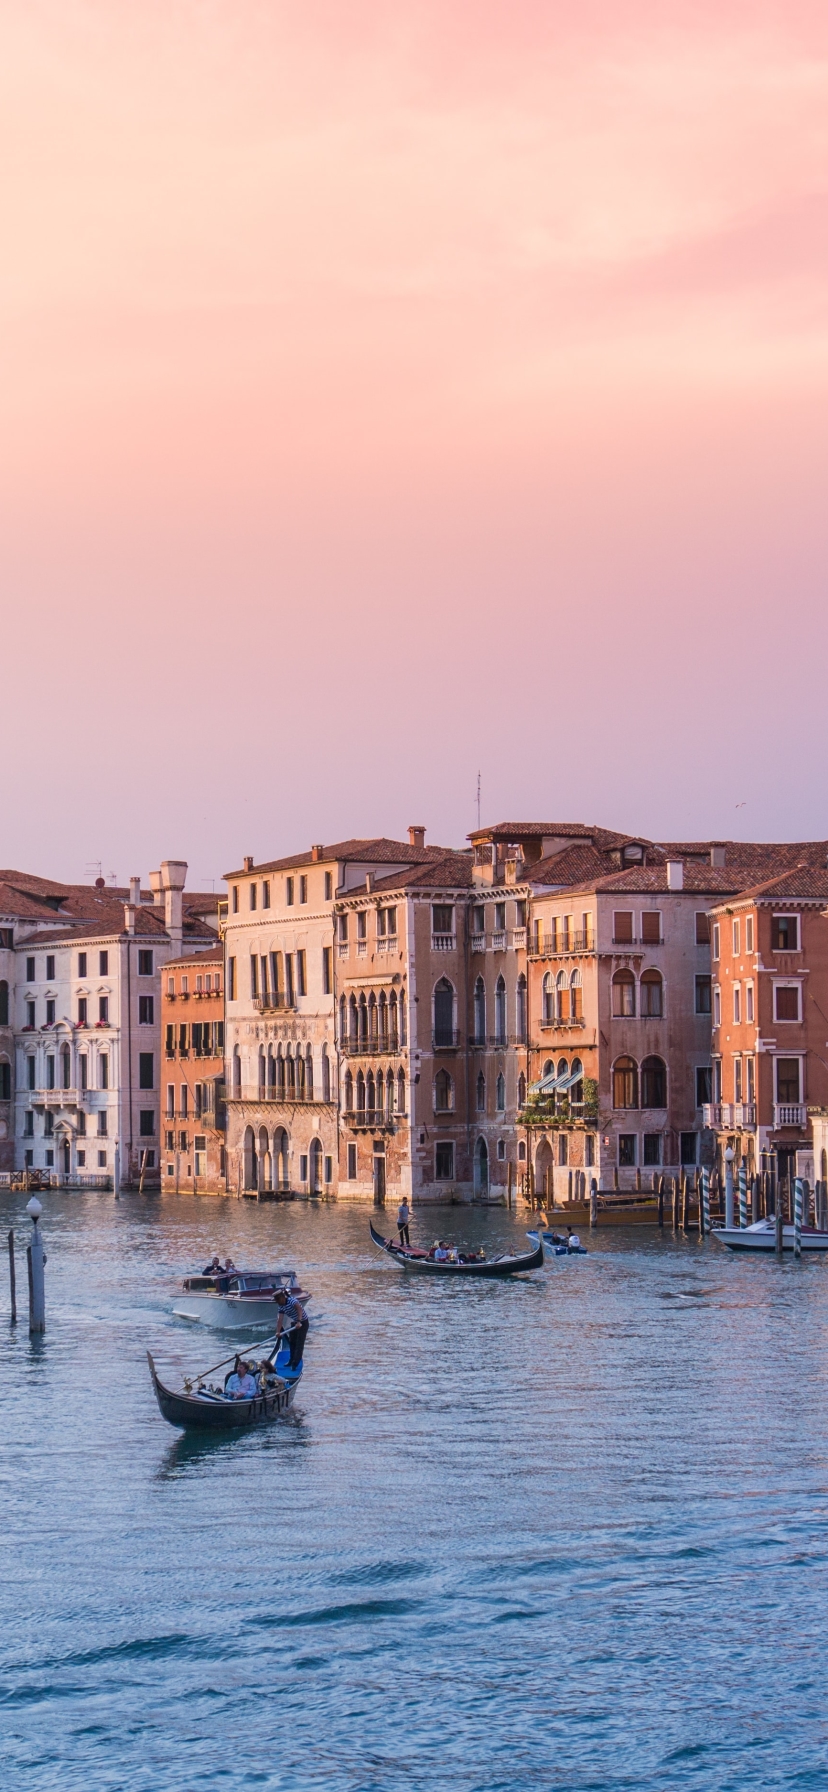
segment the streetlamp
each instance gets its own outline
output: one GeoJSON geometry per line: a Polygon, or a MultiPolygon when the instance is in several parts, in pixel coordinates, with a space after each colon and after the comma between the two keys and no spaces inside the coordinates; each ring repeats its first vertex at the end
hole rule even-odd
{"type": "Polygon", "coordinates": [[[734,1224],[734,1199],[733,1168],[734,1152],[732,1146],[728,1145],[724,1153],[725,1167],[725,1228],[732,1228],[734,1224]]]}
{"type": "Polygon", "coordinates": [[[33,1229],[31,1241],[27,1249],[27,1261],[29,1284],[29,1333],[45,1333],[45,1295],[44,1268],[46,1260],[39,1224],[42,1208],[41,1204],[34,1195],[27,1204],[26,1210],[32,1221],[33,1229]]]}

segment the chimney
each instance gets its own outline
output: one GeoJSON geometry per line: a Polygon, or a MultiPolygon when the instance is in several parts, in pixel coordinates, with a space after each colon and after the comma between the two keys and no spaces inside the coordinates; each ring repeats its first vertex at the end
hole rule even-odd
{"type": "Polygon", "coordinates": [[[152,900],[155,907],[164,907],[164,897],[162,887],[160,871],[154,871],[149,873],[149,881],[152,894],[152,900]]]}
{"type": "Polygon", "coordinates": [[[366,891],[370,893],[373,889],[374,883],[374,873],[370,871],[366,873],[365,883],[366,891]]]}
{"type": "Polygon", "coordinates": [[[324,848],[322,844],[313,844],[311,851],[311,858],[313,863],[318,863],[322,858],[324,848]]]}
{"type": "Polygon", "coordinates": [[[424,849],[425,835],[426,830],[424,826],[414,826],[410,825],[408,829],[409,843],[412,847],[419,849],[424,849]]]}
{"type": "Polygon", "coordinates": [[[131,877],[129,884],[129,901],[132,906],[136,907],[140,906],[141,900],[141,882],[140,877],[131,877]]]}
{"type": "Polygon", "coordinates": [[[710,862],[712,867],[724,868],[726,859],[726,850],[724,844],[712,844],[710,851],[710,862]]]}
{"type": "Polygon", "coordinates": [[[129,935],[134,935],[135,931],[135,908],[130,904],[124,904],[124,920],[125,930],[129,935]]]}
{"type": "Polygon", "coordinates": [[[667,860],[667,883],[669,891],[681,891],[684,886],[684,871],[683,860],[667,860]]]}
{"type": "Polygon", "coordinates": [[[247,874],[253,871],[253,858],[250,854],[244,857],[244,869],[247,874]]]}
{"type": "Polygon", "coordinates": [[[162,887],[164,892],[165,916],[165,926],[175,953],[180,953],[182,949],[183,921],[183,908],[182,895],[186,877],[187,863],[182,861],[163,861],[161,867],[160,874],[162,887]]]}

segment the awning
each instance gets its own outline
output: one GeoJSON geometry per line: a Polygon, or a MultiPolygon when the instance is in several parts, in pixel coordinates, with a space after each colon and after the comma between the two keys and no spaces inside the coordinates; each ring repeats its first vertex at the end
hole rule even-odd
{"type": "Polygon", "coordinates": [[[558,1076],[551,1074],[534,1084],[530,1085],[529,1094],[542,1094],[563,1093],[570,1089],[577,1083],[583,1080],[584,1074],[583,1067],[574,1072],[568,1072],[564,1075],[558,1076]]]}

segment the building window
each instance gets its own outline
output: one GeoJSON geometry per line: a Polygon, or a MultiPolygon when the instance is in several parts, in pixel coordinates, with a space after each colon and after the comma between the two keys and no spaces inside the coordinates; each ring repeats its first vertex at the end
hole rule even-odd
{"type": "Polygon", "coordinates": [[[255,911],[257,907],[257,885],[253,881],[249,887],[249,907],[251,911],[255,911]]]}
{"type": "Polygon", "coordinates": [[[434,1084],[434,1106],[436,1112],[447,1112],[453,1108],[453,1082],[451,1077],[445,1069],[441,1069],[437,1074],[434,1084]]]}
{"type": "Polygon", "coordinates": [[[99,1137],[103,1137],[107,1136],[108,1128],[108,1118],[106,1110],[101,1110],[97,1116],[97,1133],[99,1137]]]}
{"type": "Polygon", "coordinates": [[[239,913],[239,889],[238,885],[233,885],[231,890],[232,902],[232,913],[239,913]]]}
{"type": "Polygon", "coordinates": [[[663,1016],[663,982],[660,972],[653,970],[648,970],[642,975],[640,983],[640,1000],[642,1017],[659,1018],[663,1016]]]}
{"type": "Polygon", "coordinates": [[[505,1046],[507,1041],[506,994],[506,987],[504,978],[501,974],[497,980],[495,994],[495,1035],[496,1045],[505,1046]]]}
{"type": "Polygon", "coordinates": [[[263,909],[269,909],[271,905],[270,885],[269,881],[264,880],[262,886],[262,905],[263,909]]]}
{"type": "Polygon", "coordinates": [[[299,950],[296,954],[297,980],[297,995],[303,997],[307,995],[306,967],[306,954],[305,950],[299,950]]]}
{"type": "Polygon", "coordinates": [[[286,891],[286,906],[293,906],[294,902],[294,880],[292,876],[286,877],[285,893],[286,891]]]}
{"type": "Polygon", "coordinates": [[[662,1137],[661,1133],[645,1133],[643,1139],[643,1165],[651,1167],[658,1166],[661,1162],[662,1137]]]}
{"type": "Polygon", "coordinates": [[[347,1176],[349,1180],[355,1180],[357,1176],[357,1146],[355,1142],[350,1142],[347,1147],[347,1176]]]}
{"type": "Polygon", "coordinates": [[[800,1022],[800,989],[798,984],[775,984],[774,989],[774,1017],[776,1021],[787,1022],[800,1022]]]}
{"type": "Polygon", "coordinates": [[[46,960],[46,981],[54,981],[55,977],[55,955],[47,955],[46,960]]]}
{"type": "Polygon", "coordinates": [[[154,956],[151,950],[141,949],[138,953],[138,976],[152,976],[154,969],[154,956]]]}
{"type": "Polygon", "coordinates": [[[454,1144],[450,1140],[436,1143],[435,1152],[435,1176],[438,1181],[450,1181],[454,1179],[454,1144]]]}
{"type": "Polygon", "coordinates": [[[308,1156],[303,1154],[299,1158],[300,1169],[299,1173],[301,1182],[304,1183],[308,1181],[308,1156]]]}
{"type": "Polygon", "coordinates": [[[108,975],[109,971],[109,956],[108,951],[102,950],[99,954],[99,975],[104,976],[108,975]]]}
{"type": "Polygon", "coordinates": [[[26,1110],[24,1117],[24,1137],[30,1138],[34,1136],[34,1112],[31,1110],[26,1110]]]}
{"type": "Polygon", "coordinates": [[[618,1141],[618,1159],[619,1167],[635,1167],[637,1151],[637,1135],[620,1135],[618,1141]]]}
{"type": "Polygon", "coordinates": [[[526,977],[521,973],[517,980],[516,1001],[516,1033],[518,1043],[524,1043],[526,1039],[527,1009],[527,988],[526,977]]]}
{"type": "Polygon", "coordinates": [[[798,951],[799,932],[797,915],[774,915],[771,922],[772,950],[777,951],[798,951]]]}
{"type": "Polygon", "coordinates": [[[235,1002],[236,996],[236,961],[235,957],[228,958],[228,999],[235,1002]]]}
{"type": "Polygon", "coordinates": [[[696,912],[695,917],[695,941],[697,945],[705,945],[709,944],[710,938],[710,928],[708,915],[703,912],[696,912]]]}
{"type": "Polygon", "coordinates": [[[524,1107],[526,1099],[526,1078],[523,1072],[518,1075],[517,1090],[517,1100],[519,1109],[524,1107]]]}
{"type": "Polygon", "coordinates": [[[476,1111],[484,1114],[486,1105],[486,1087],[484,1073],[480,1071],[477,1078],[476,1085],[476,1111]]]}
{"type": "Polygon", "coordinates": [[[295,1006],[294,984],[293,955],[286,953],[284,957],[285,977],[285,1000],[288,1007],[295,1006]]]}
{"type": "Polygon", "coordinates": [[[151,1025],[154,1024],[154,997],[150,995],[141,995],[139,998],[139,1024],[151,1025]]]}
{"type": "Polygon", "coordinates": [[[584,1140],[585,1162],[585,1166],[589,1168],[594,1167],[595,1161],[595,1139],[593,1134],[586,1134],[584,1140]]]}
{"type": "Polygon", "coordinates": [[[506,927],[506,907],[505,902],[497,902],[495,905],[495,916],[494,925],[495,931],[504,932],[506,927]]]}
{"type": "Polygon", "coordinates": [[[35,958],[29,955],[26,959],[26,981],[29,982],[35,981],[35,958]]]}
{"type": "Polygon", "coordinates": [[[329,1155],[324,1156],[324,1181],[326,1185],[331,1185],[333,1181],[333,1158],[329,1155]]]}
{"type": "Polygon", "coordinates": [[[754,999],[754,986],[752,982],[745,985],[745,1018],[748,1023],[753,1023],[755,1018],[754,999]]]}
{"type": "Polygon", "coordinates": [[[324,892],[326,901],[331,901],[333,894],[333,880],[331,871],[326,871],[324,875],[324,892]]]}
{"type": "Polygon", "coordinates": [[[741,953],[741,934],[740,919],[737,917],[732,920],[732,953],[734,958],[738,958],[741,953]]]}
{"type": "Polygon", "coordinates": [[[712,1071],[710,1066],[697,1066],[695,1072],[696,1105],[697,1109],[712,1102],[712,1071]]]}
{"type": "Polygon", "coordinates": [[[734,1101],[741,1104],[743,1098],[742,1091],[742,1064],[741,1057],[734,1057],[733,1068],[734,1075],[733,1084],[734,1101]]]}
{"type": "Polygon", "coordinates": [[[109,1086],[109,1058],[107,1054],[102,1054],[99,1060],[99,1088],[102,1090],[108,1090],[109,1086]]]}
{"type": "Polygon", "coordinates": [[[357,913],[357,936],[358,942],[365,942],[367,939],[367,912],[362,910],[357,913]]]}
{"type": "Polygon", "coordinates": [[[506,1143],[504,1139],[498,1139],[497,1144],[497,1158],[499,1162],[504,1162],[506,1158],[506,1143]]]}
{"type": "Polygon", "coordinates": [[[515,904],[515,928],[520,929],[525,928],[526,924],[526,899],[518,899],[515,904]]]}
{"type": "Polygon", "coordinates": [[[53,1090],[55,1087],[55,1059],[53,1055],[48,1055],[46,1061],[47,1079],[46,1088],[53,1090]]]}
{"type": "Polygon", "coordinates": [[[78,974],[79,978],[85,978],[87,975],[87,953],[83,952],[78,954],[78,974]]]}
{"type": "Polygon", "coordinates": [[[434,989],[434,1047],[451,1047],[454,1043],[454,988],[448,979],[442,977],[434,989]]]}
{"type": "Polygon", "coordinates": [[[83,1109],[79,1109],[77,1117],[77,1135],[82,1137],[86,1135],[86,1122],[87,1118],[86,1113],[83,1109]]]}
{"type": "Polygon", "coordinates": [[[109,1002],[107,996],[101,996],[98,1001],[99,1013],[99,1022],[105,1025],[109,1025],[109,1002]]]}
{"type": "Polygon", "coordinates": [[[641,1066],[641,1106],[646,1109],[666,1108],[667,1104],[667,1083],[666,1064],[658,1057],[653,1056],[644,1059],[641,1066]]]}
{"type": "Polygon", "coordinates": [[[154,1137],[156,1129],[154,1110],[139,1110],[139,1136],[144,1137],[154,1137]]]}
{"type": "Polygon", "coordinates": [[[300,904],[306,904],[308,899],[308,881],[307,876],[303,874],[299,879],[299,900],[300,904]]]}
{"type": "Polygon", "coordinates": [[[712,1010],[711,997],[712,990],[711,977],[707,975],[696,975],[695,980],[695,1013],[699,1015],[710,1015],[712,1010]]]}
{"type": "Polygon", "coordinates": [[[139,1089],[152,1090],[154,1086],[154,1054],[142,1052],[139,1056],[139,1089]]]}
{"type": "Polygon", "coordinates": [[[185,1153],[188,1149],[188,1133],[185,1131],[180,1131],[178,1136],[179,1138],[179,1150],[185,1153]]]}
{"type": "Polygon", "coordinates": [[[34,1030],[36,1023],[36,1005],[34,1001],[26,1001],[27,1027],[34,1030]]]}
{"type": "Polygon", "coordinates": [[[322,950],[322,971],[323,993],[329,996],[332,992],[332,952],[330,947],[324,947],[322,950]]]}
{"type": "Polygon", "coordinates": [[[733,1022],[736,1026],[741,1024],[741,986],[735,983],[732,990],[733,1022]]]}
{"type": "Polygon", "coordinates": [[[175,1085],[168,1083],[166,1087],[166,1116],[171,1119],[175,1117],[175,1085]]]}
{"type": "Polygon", "coordinates": [[[643,944],[652,945],[659,945],[662,940],[661,915],[660,911],[643,911],[641,918],[641,940],[643,944]]]}
{"type": "Polygon", "coordinates": [[[681,1132],[680,1137],[680,1159],[682,1167],[694,1167],[698,1161],[698,1135],[694,1132],[681,1132]]]}
{"type": "Polygon", "coordinates": [[[633,973],[628,970],[620,970],[615,973],[612,982],[612,1012],[614,1017],[627,1018],[635,1016],[635,979],[633,973]]]}
{"type": "Polygon", "coordinates": [[[633,924],[633,911],[615,911],[613,919],[613,935],[614,943],[625,945],[634,943],[633,924]]]}
{"type": "Polygon", "coordinates": [[[55,1000],[51,998],[46,1000],[46,1023],[47,1027],[55,1024],[55,1000]]]}
{"type": "Polygon", "coordinates": [[[34,1055],[28,1055],[26,1060],[27,1068],[27,1088],[33,1091],[36,1087],[36,1061],[34,1055]]]}
{"type": "Polygon", "coordinates": [[[777,1103],[782,1104],[798,1104],[801,1098],[800,1093],[800,1060],[796,1058],[777,1058],[776,1066],[777,1103]]]}
{"type": "Polygon", "coordinates": [[[712,957],[714,961],[719,959],[720,955],[720,926],[717,921],[713,926],[712,931],[712,957]]]}
{"type": "Polygon", "coordinates": [[[189,1092],[188,1085],[180,1085],[180,1091],[179,1112],[181,1118],[188,1118],[188,1100],[189,1092]]]}
{"type": "Polygon", "coordinates": [[[613,1106],[617,1109],[632,1109],[638,1107],[638,1073],[636,1064],[632,1058],[624,1056],[617,1060],[613,1069],[613,1106]]]}
{"type": "Polygon", "coordinates": [[[753,916],[748,915],[745,919],[745,953],[752,956],[754,949],[754,925],[753,916]]]}
{"type": "Polygon", "coordinates": [[[506,1088],[505,1077],[501,1071],[496,1079],[496,1112],[505,1112],[506,1104],[506,1088]]]}
{"type": "Polygon", "coordinates": [[[526,1146],[525,1141],[521,1140],[518,1144],[518,1160],[521,1162],[525,1162],[526,1158],[526,1146]]]}
{"type": "Polygon", "coordinates": [[[755,1103],[755,1061],[753,1057],[746,1057],[745,1062],[745,1075],[746,1079],[745,1094],[745,1098],[748,1103],[752,1105],[755,1103]]]}
{"type": "Polygon", "coordinates": [[[11,1067],[8,1060],[0,1060],[0,1100],[7,1102],[11,1100],[11,1067]]]}
{"type": "Polygon", "coordinates": [[[721,1024],[721,991],[718,985],[713,988],[713,1024],[717,1029],[721,1024]]]}

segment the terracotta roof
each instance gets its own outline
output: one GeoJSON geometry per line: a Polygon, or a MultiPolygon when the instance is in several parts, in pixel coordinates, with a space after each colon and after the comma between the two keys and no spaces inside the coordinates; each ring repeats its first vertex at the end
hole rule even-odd
{"type": "Polygon", "coordinates": [[[716,840],[707,842],[673,842],[661,843],[661,848],[668,858],[709,858],[712,846],[724,848],[726,867],[766,867],[770,870],[777,868],[782,869],[805,862],[822,866],[828,863],[828,841],[796,842],[753,842],[716,840]]]}
{"type": "Polygon", "coordinates": [[[177,958],[165,961],[164,968],[165,972],[173,968],[192,966],[200,967],[206,963],[223,962],[224,954],[224,946],[220,944],[203,950],[196,950],[177,958]]]}
{"type": "Polygon", "coordinates": [[[828,901],[828,868],[811,864],[799,864],[772,877],[739,890],[739,900],[770,901],[803,899],[807,900],[828,901]]]}
{"type": "MultiPolygon", "coordinates": [[[[464,891],[472,888],[472,856],[470,852],[444,851],[442,855],[425,864],[411,866],[398,874],[375,880],[370,894],[380,893],[385,894],[412,888],[421,889],[459,890],[464,891]]],[[[364,887],[341,893],[340,900],[346,901],[354,897],[363,897],[368,893],[364,887]]]]}
{"type": "Polygon", "coordinates": [[[571,846],[563,852],[532,863],[525,870],[525,876],[534,884],[557,886],[568,886],[582,883],[591,877],[600,878],[618,871],[618,867],[609,853],[596,850],[590,843],[571,846]]]}
{"type": "Polygon", "coordinates": [[[508,822],[474,830],[467,837],[473,844],[491,841],[518,842],[522,839],[550,837],[569,839],[583,839],[597,842],[602,845],[619,845],[642,836],[616,833],[598,826],[579,823],[547,822],[508,822]]]}
{"type": "Polygon", "coordinates": [[[672,894],[713,895],[734,894],[741,889],[741,880],[730,870],[703,864],[696,864],[691,860],[684,862],[684,875],[683,890],[675,891],[668,888],[666,863],[643,867],[639,866],[586,880],[580,885],[568,885],[566,894],[592,893],[645,894],[672,894]]]}
{"type": "MultiPolygon", "coordinates": [[[[119,902],[98,918],[69,928],[65,927],[42,930],[16,942],[21,949],[25,946],[38,950],[48,944],[68,943],[104,937],[110,939],[128,936],[124,921],[124,904],[119,902]]],[[[163,913],[143,908],[135,910],[135,938],[165,941],[169,938],[164,923],[163,913]]],[[[183,934],[188,938],[215,941],[215,931],[195,917],[190,920],[184,917],[183,934]]]]}
{"type": "Polygon", "coordinates": [[[250,875],[309,866],[316,862],[362,862],[367,864],[396,863],[408,865],[428,862],[436,856],[441,856],[447,849],[434,846],[420,848],[412,846],[409,842],[400,842],[381,837],[370,839],[351,839],[328,846],[321,847],[316,861],[312,858],[312,850],[271,861],[254,864],[249,872],[243,868],[224,874],[225,881],[250,875]]]}

